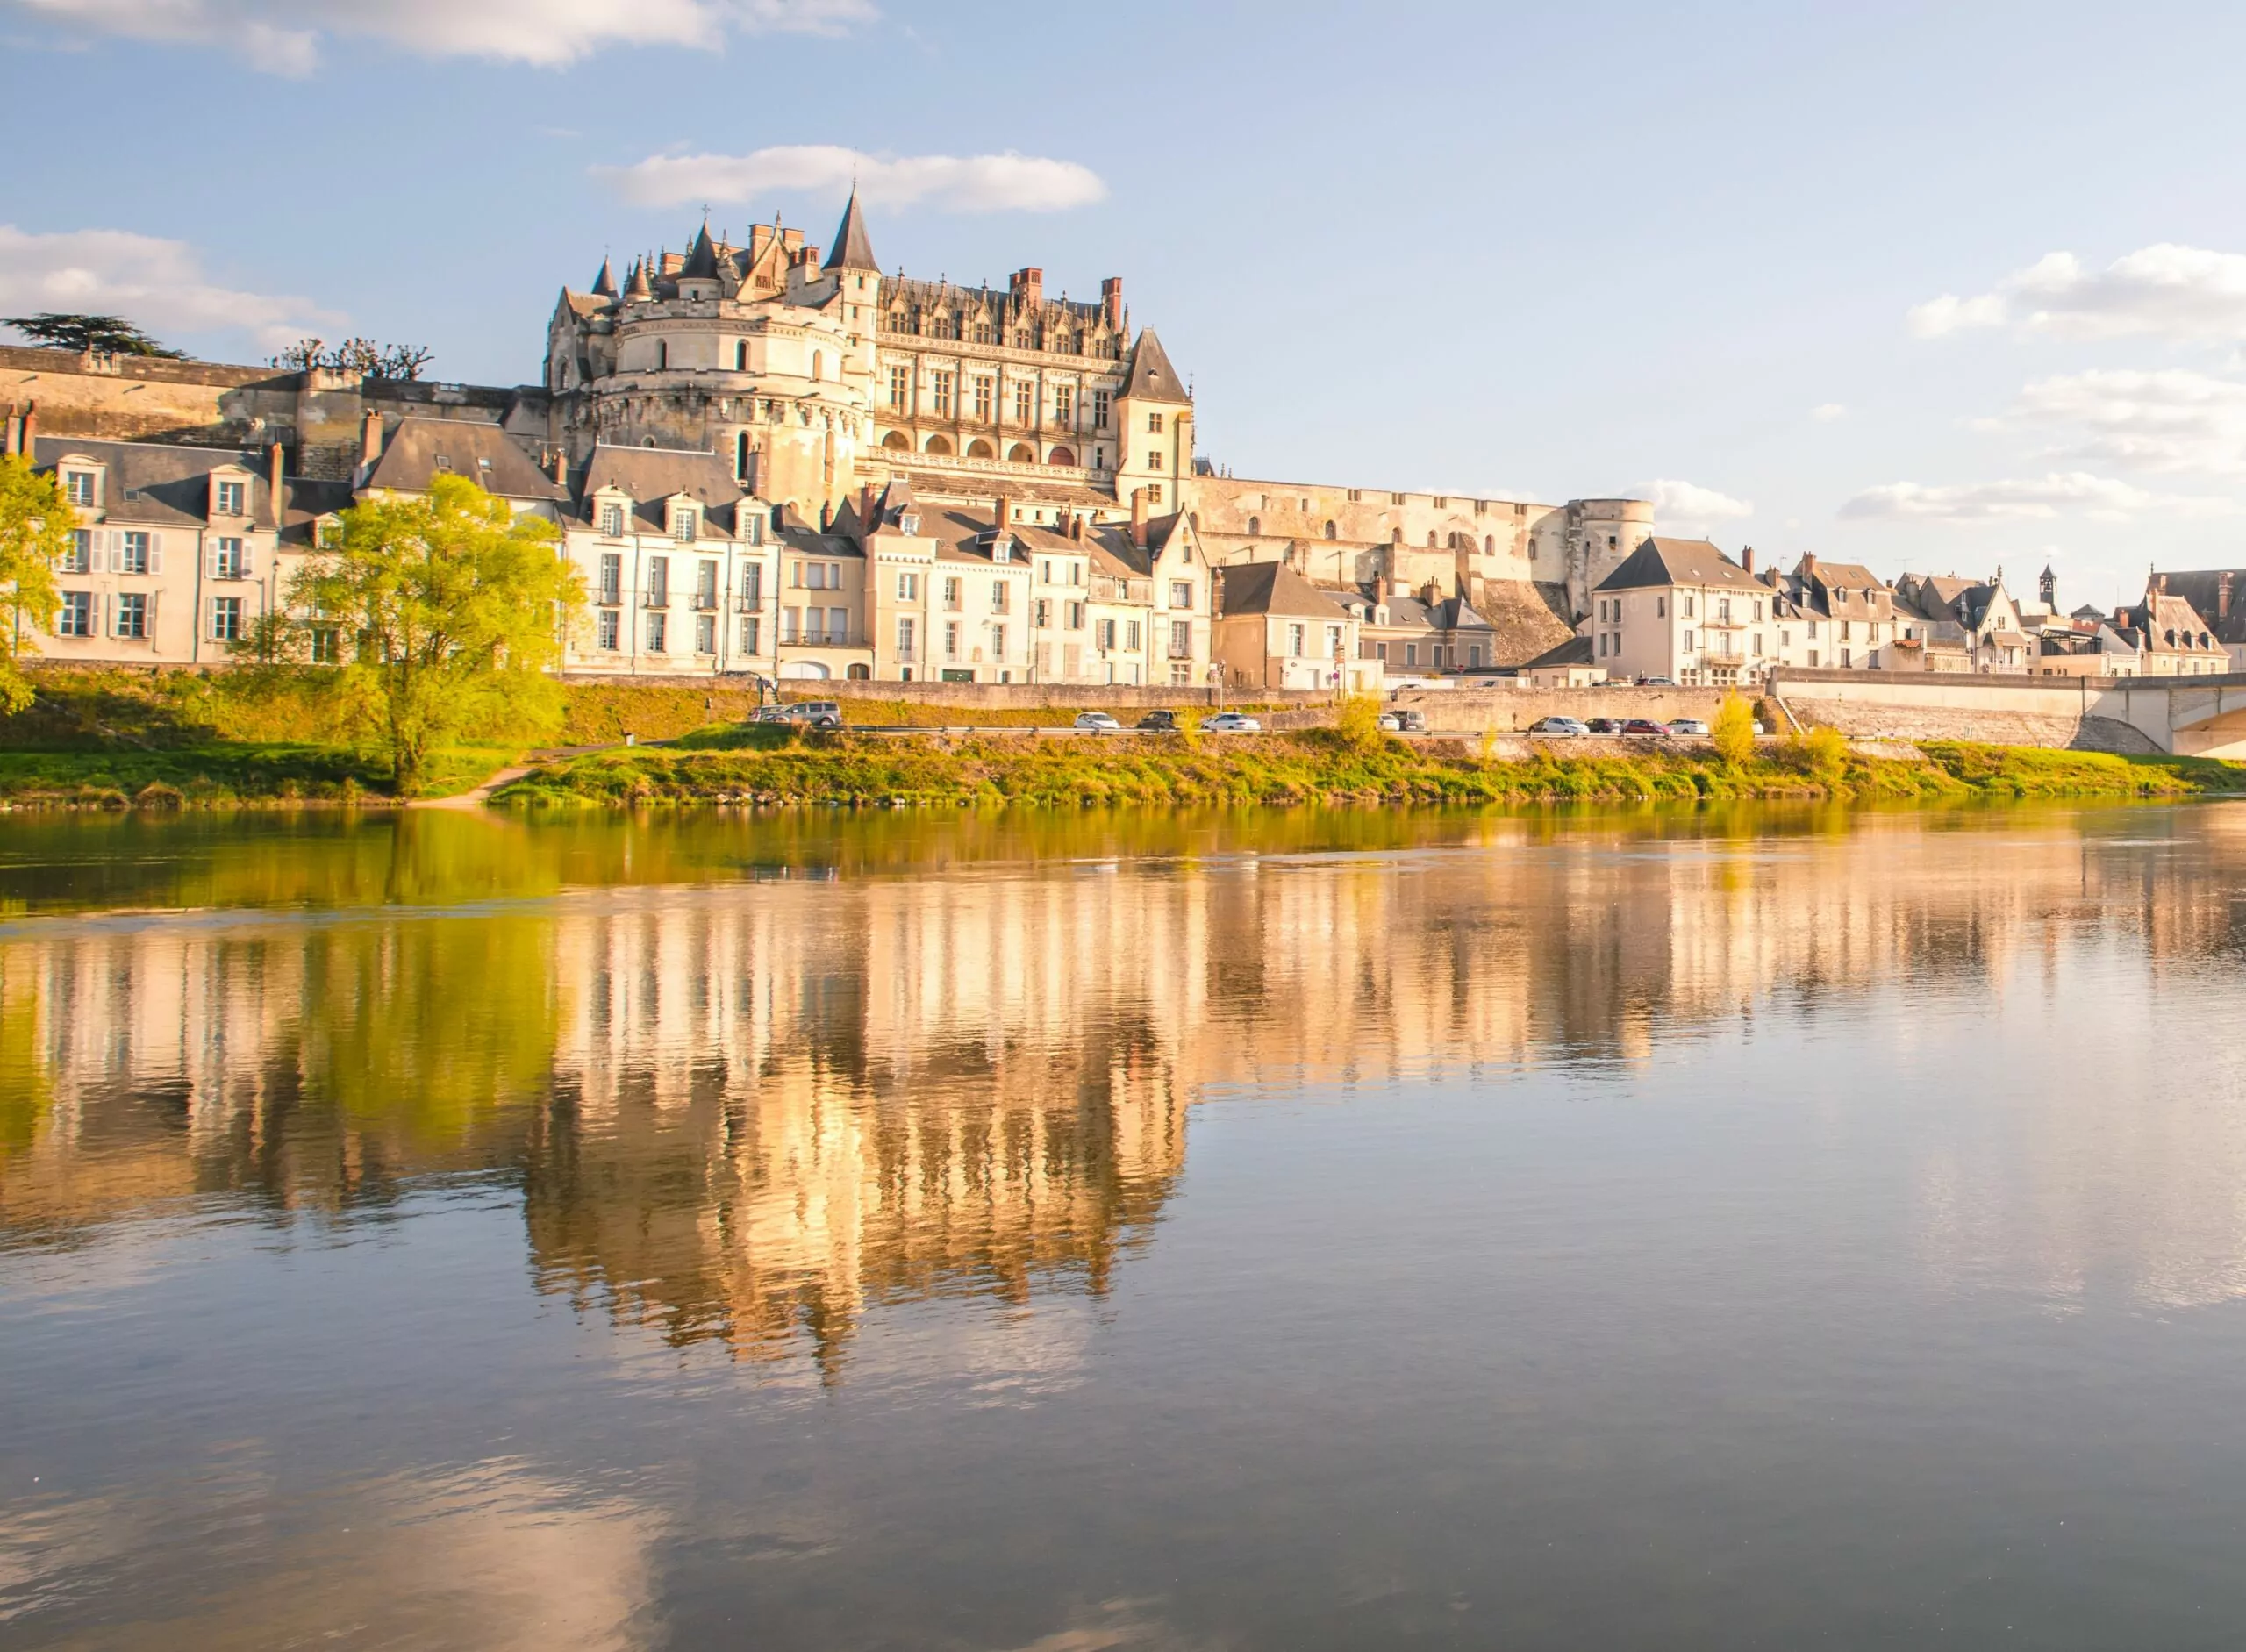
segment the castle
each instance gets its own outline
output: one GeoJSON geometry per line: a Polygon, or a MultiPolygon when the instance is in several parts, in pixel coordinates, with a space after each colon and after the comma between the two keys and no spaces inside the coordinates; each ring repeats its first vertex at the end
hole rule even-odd
{"type": "Polygon", "coordinates": [[[1193,395],[1152,329],[1134,330],[1119,278],[1103,281],[1097,301],[1048,297],[1040,268],[1018,269],[1002,290],[881,274],[863,208],[854,195],[826,252],[776,220],[736,242],[703,225],[683,252],[654,252],[561,295],[549,318],[542,382],[503,389],[0,348],[8,446],[81,470],[92,542],[82,575],[159,582],[162,553],[127,562],[104,554],[148,493],[123,476],[155,461],[114,450],[147,445],[208,454],[235,499],[269,502],[231,520],[178,511],[152,531],[196,534],[196,576],[266,581],[248,608],[240,591],[91,590],[51,654],[192,662],[222,658],[232,627],[281,600],[283,570],[321,518],[366,490],[411,491],[440,469],[462,470],[562,525],[596,610],[569,661],[572,669],[1200,684],[1216,672],[1242,687],[1370,687],[1397,676],[1517,665],[1570,636],[1594,586],[1653,531],[1649,506],[1627,498],[1535,502],[1234,478],[1197,456],[1193,395]],[[1221,570],[1266,562],[1291,576],[1240,582],[1270,612],[1234,612],[1221,570]],[[835,593],[808,603],[782,597],[805,588],[835,593]]]}

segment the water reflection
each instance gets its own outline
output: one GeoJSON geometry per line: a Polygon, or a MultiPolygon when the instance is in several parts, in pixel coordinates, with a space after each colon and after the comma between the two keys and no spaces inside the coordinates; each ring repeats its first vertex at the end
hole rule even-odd
{"type": "MultiPolygon", "coordinates": [[[[0,1224],[17,1244],[76,1244],[118,1219],[200,1196],[340,1219],[378,1212],[419,1177],[476,1170],[515,1184],[538,1285],[683,1344],[714,1340],[761,1360],[807,1353],[831,1380],[871,1305],[964,1293],[1021,1305],[1042,1291],[1098,1296],[1150,1234],[1184,1167],[1191,1104],[1251,1083],[1342,1083],[1557,1065],[1627,1072],[1763,1018],[1805,1029],[1877,991],[1939,987],[1942,1014],[2015,990],[2117,945],[2185,976],[2235,955],[2239,816],[2213,810],[2092,815],[1491,817],[1290,816],[1254,822],[912,822],[541,826],[458,820],[229,829],[206,822],[42,826],[14,841],[11,872],[98,864],[111,897],[195,898],[219,910],[177,918],[25,916],[0,935],[0,1224]],[[912,843],[940,877],[893,870],[912,843]],[[139,844],[127,876],[110,860],[122,835],[139,844]]],[[[2127,1127],[2056,1094],[2040,1098],[2025,1163],[2058,1154],[2152,1153],[2178,1186],[2246,1166],[2155,1110],[2127,1127]]],[[[1958,1268],[1991,1250],[1955,1162],[1923,1169],[1928,1252],[1958,1268]]],[[[2147,1291],[2180,1301],[2235,1289],[2228,1227],[2220,1266],[2181,1269],[2142,1234],[2147,1291]]],[[[2065,1190],[2042,1189],[2027,1219],[2064,1222],[2065,1190]]],[[[83,899],[83,878],[49,876],[49,906],[83,899]]]]}

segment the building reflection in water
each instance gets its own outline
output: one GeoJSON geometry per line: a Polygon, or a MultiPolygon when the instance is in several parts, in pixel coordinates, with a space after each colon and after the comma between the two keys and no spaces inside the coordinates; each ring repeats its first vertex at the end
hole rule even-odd
{"type": "MultiPolygon", "coordinates": [[[[0,1225],[17,1246],[96,1244],[108,1224],[217,1198],[294,1223],[360,1219],[438,1176],[493,1177],[519,1194],[540,1287],[683,1344],[714,1341],[758,1362],[810,1356],[829,1379],[846,1370],[854,1330],[878,1305],[947,1294],[1027,1304],[1041,1293],[1102,1294],[1152,1234],[1186,1167],[1189,1106],[1235,1084],[1357,1086],[1563,1066],[1592,1081],[1646,1075],[1658,1053],[1768,1021],[1807,1030],[1883,991],[1921,994],[1928,1014],[2000,1013],[2009,994],[2059,998],[2059,974],[2145,951],[2179,991],[2235,964],[2239,816],[2214,810],[2128,815],[1485,818],[1335,854],[1294,837],[1265,855],[1248,833],[1197,853],[1102,855],[1095,834],[1060,860],[949,862],[937,876],[887,868],[685,883],[585,876],[586,828],[467,855],[481,880],[505,863],[512,900],[447,905],[487,885],[416,873],[410,901],[302,911],[27,919],[0,933],[0,1225]]],[[[2015,1252],[2055,1290],[2091,1266],[2090,1198],[2050,1166],[2120,1149],[2172,1191],[2157,1219],[2130,1240],[2135,1290],[2169,1302],[2235,1292],[2242,1225],[2226,1190],[2246,1168],[2246,1141],[2212,1140],[2178,1086],[2117,1123],[2095,1086],[2056,1087],[2021,1111],[2002,1171],[1952,1145],[1928,1148],[1916,1174],[1927,1266],[1962,1272],[2015,1252]]],[[[319,857],[368,852],[341,842],[301,846],[315,882],[340,876],[319,857]]]]}

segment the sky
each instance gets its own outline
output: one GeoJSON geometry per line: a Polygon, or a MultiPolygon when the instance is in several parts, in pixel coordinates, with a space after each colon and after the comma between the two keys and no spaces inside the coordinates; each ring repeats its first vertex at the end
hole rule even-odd
{"type": "Polygon", "coordinates": [[[205,359],[257,361],[304,333],[427,345],[440,378],[533,383],[557,291],[648,247],[778,215],[824,246],[855,175],[885,268],[996,284],[1026,263],[1078,298],[1112,275],[1197,389],[1202,454],[1239,476],[1548,501],[1631,493],[1655,499],[1662,527],[1792,563],[1803,551],[1899,572],[2057,573],[2064,605],[2133,599],[2149,570],[2238,563],[2246,513],[2246,108],[2235,90],[2246,8],[2152,4],[1171,4],[1021,7],[886,0],[0,0],[0,89],[17,161],[0,191],[0,311],[111,310],[205,359]]]}

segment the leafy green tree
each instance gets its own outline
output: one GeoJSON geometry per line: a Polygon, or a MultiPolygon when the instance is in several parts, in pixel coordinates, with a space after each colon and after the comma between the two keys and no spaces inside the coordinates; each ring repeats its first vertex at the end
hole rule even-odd
{"type": "Polygon", "coordinates": [[[341,665],[347,717],[388,750],[397,790],[408,796],[419,787],[432,754],[447,741],[465,736],[514,737],[550,725],[561,710],[560,685],[545,669],[560,659],[563,636],[583,601],[582,581],[557,553],[558,532],[550,522],[512,513],[508,504],[462,477],[440,475],[427,497],[370,499],[341,513],[337,533],[308,559],[290,587],[290,604],[348,638],[350,658],[341,665]]]}
{"type": "Polygon", "coordinates": [[[0,712],[19,712],[32,702],[32,690],[20,666],[22,655],[37,652],[26,631],[51,628],[59,600],[53,576],[54,566],[69,548],[75,517],[54,475],[37,471],[27,459],[18,455],[0,455],[0,602],[9,611],[4,642],[0,642],[0,712]]]}
{"type": "Polygon", "coordinates": [[[1717,754],[1727,763],[1737,768],[1751,762],[1756,754],[1756,736],[1753,712],[1748,702],[1735,692],[1724,697],[1711,726],[1711,740],[1717,754]]]}
{"type": "Polygon", "coordinates": [[[173,360],[190,360],[183,352],[164,346],[124,318],[111,315],[42,312],[28,317],[0,318],[0,325],[7,325],[39,346],[75,351],[124,354],[173,360]]]}
{"type": "Polygon", "coordinates": [[[1342,700],[1337,721],[1337,731],[1341,742],[1355,750],[1369,752],[1378,749],[1384,741],[1384,735],[1378,726],[1383,709],[1379,696],[1369,693],[1351,693],[1342,700]]]}

